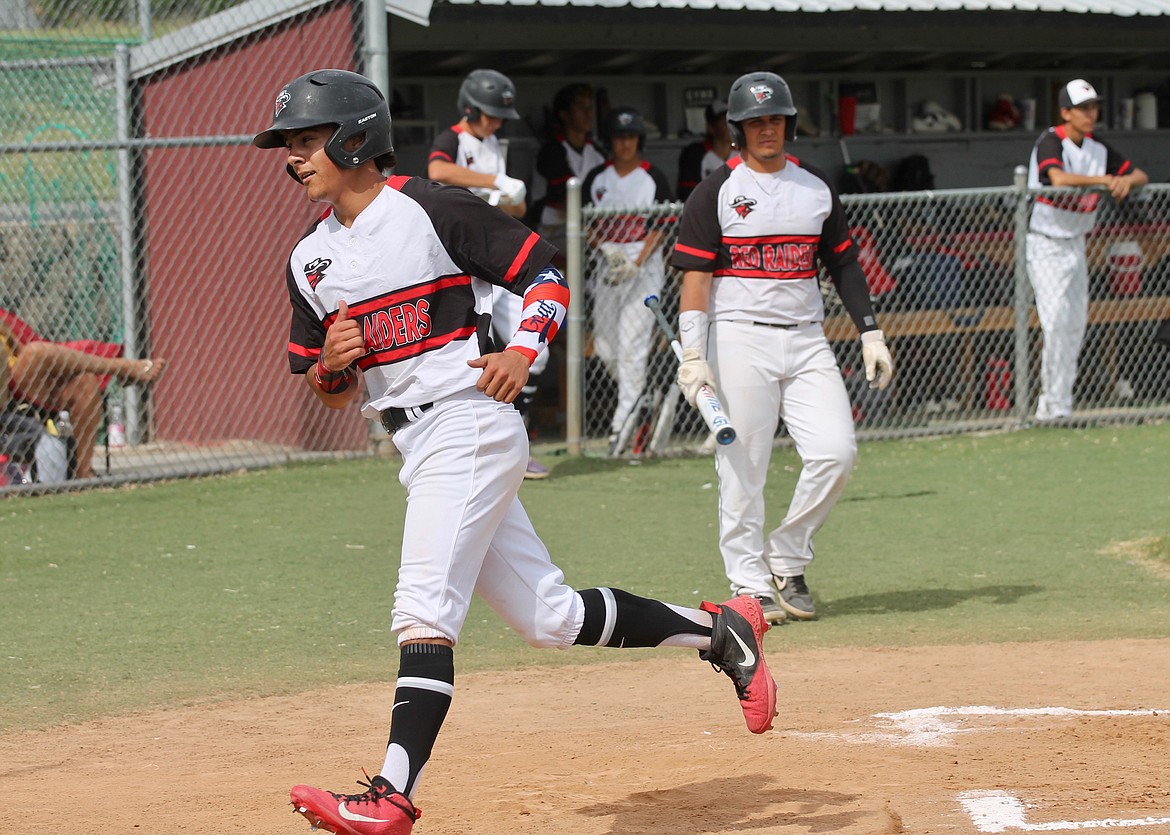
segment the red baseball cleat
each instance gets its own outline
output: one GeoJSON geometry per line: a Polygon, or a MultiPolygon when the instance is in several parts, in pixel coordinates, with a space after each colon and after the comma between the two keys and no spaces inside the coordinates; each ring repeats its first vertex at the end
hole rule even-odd
{"type": "Polygon", "coordinates": [[[358,782],[368,790],[359,794],[345,795],[302,785],[293,786],[290,795],[294,811],[304,816],[314,828],[320,828],[339,835],[409,835],[415,821],[421,816],[421,812],[403,795],[381,776],[375,776],[367,783],[358,782]]]}
{"type": "Polygon", "coordinates": [[[769,672],[763,653],[763,635],[771,627],[764,617],[760,601],[744,594],[722,604],[702,603],[701,608],[711,614],[713,619],[711,648],[705,652],[700,651],[699,657],[732,678],[749,730],[753,733],[760,734],[772,729],[772,720],[776,713],[777,684],[769,672]]]}

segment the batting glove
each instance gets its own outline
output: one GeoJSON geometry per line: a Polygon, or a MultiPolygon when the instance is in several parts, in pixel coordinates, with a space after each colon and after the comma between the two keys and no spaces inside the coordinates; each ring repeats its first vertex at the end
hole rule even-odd
{"type": "Polygon", "coordinates": [[[624,283],[637,275],[639,268],[629,258],[621,245],[610,242],[601,244],[599,248],[606,261],[606,268],[603,273],[603,279],[607,284],[616,285],[624,283]]]}
{"type": "Polygon", "coordinates": [[[889,384],[893,375],[893,363],[891,355],[885,343],[883,332],[879,330],[873,330],[861,334],[863,362],[867,381],[870,389],[885,389],[889,384]]]}
{"type": "Polygon", "coordinates": [[[688,404],[695,407],[698,392],[705,385],[714,387],[715,381],[709,365],[697,350],[689,349],[683,351],[683,359],[678,371],[677,382],[688,404]]]}
{"type": "Polygon", "coordinates": [[[525,183],[521,180],[507,176],[506,174],[500,174],[496,176],[494,183],[495,187],[501,194],[501,202],[508,204],[514,205],[522,203],[526,196],[526,188],[525,183]]]}

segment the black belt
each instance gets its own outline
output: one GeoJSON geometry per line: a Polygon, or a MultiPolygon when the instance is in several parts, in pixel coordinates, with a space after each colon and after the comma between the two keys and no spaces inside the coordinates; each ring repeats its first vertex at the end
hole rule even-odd
{"type": "Polygon", "coordinates": [[[749,320],[729,320],[735,323],[769,327],[786,330],[791,330],[799,327],[804,323],[796,323],[786,324],[749,320]]]}
{"type": "Polygon", "coordinates": [[[435,406],[432,401],[418,406],[406,408],[394,407],[387,408],[381,412],[380,421],[386,431],[390,433],[407,425],[435,406]]]}

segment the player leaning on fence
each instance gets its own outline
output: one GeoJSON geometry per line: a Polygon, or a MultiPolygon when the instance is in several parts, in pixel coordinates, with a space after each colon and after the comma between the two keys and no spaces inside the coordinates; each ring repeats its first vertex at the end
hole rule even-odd
{"type": "MultiPolygon", "coordinates": [[[[362,413],[386,427],[402,457],[400,476],[408,501],[391,625],[400,649],[400,663],[383,763],[363,792],[349,795],[298,785],[290,793],[295,810],[324,830],[355,835],[407,835],[419,816],[414,794],[454,695],[454,647],[476,593],[520,636],[535,646],[690,647],[731,677],[750,731],[764,733],[775,715],[776,687],[761,653],[767,627],[759,602],[745,597],[692,610],[609,588],[574,589],[566,585],[517,498],[529,452],[524,424],[512,403],[526,381],[531,361],[563,323],[568,302],[568,285],[550,262],[555,249],[521,223],[462,189],[404,175],[385,178],[381,169],[394,165],[389,108],[374,83],[355,73],[321,69],[289,82],[276,97],[272,126],[255,137],[257,147],[285,149],[287,169],[311,200],[328,208],[295,245],[285,269],[292,310],[288,361],[324,405],[341,409],[363,398],[362,413]],[[495,351],[487,343],[493,284],[524,296],[524,319],[507,345],[495,351]]],[[[339,508],[308,509],[331,525],[339,508]]]]}
{"type": "Polygon", "coordinates": [[[804,574],[813,557],[813,537],[842,493],[854,463],[856,448],[851,406],[836,359],[822,329],[823,303],[817,278],[819,259],[825,266],[860,333],[867,380],[883,389],[892,377],[892,361],[876,319],[841,204],[824,174],[785,154],[785,144],[795,139],[796,110],[787,84],[773,73],[761,72],[741,76],[730,88],[727,119],[739,156],[701,182],[687,200],[672,263],[685,272],[678,321],[684,357],[677,376],[689,403],[704,383],[716,384],[739,439],[715,450],[719,484],[720,546],[732,592],[759,598],[770,621],[816,616],[804,574]],[[782,417],[803,464],[788,511],[782,523],[765,538],[763,493],[775,432],[782,417]]]}
{"type": "MultiPolygon", "coordinates": [[[[1031,217],[1026,247],[1026,260],[1044,340],[1041,373],[1041,390],[1035,415],[1039,422],[1058,420],[1071,416],[1078,357],[1087,325],[1088,289],[1085,236],[1095,225],[1099,193],[1080,191],[1066,196],[1037,195],[1031,217]]],[[[1048,129],[1037,139],[1029,160],[1029,186],[1106,187],[1116,201],[1124,201],[1132,189],[1148,184],[1148,176],[1115,149],[1091,135],[1099,114],[1101,98],[1089,83],[1079,78],[1066,84],[1058,95],[1062,124],[1048,129]]]]}
{"type": "MultiPolygon", "coordinates": [[[[616,454],[627,421],[638,419],[634,410],[645,387],[654,326],[653,316],[641,302],[649,295],[661,294],[665,277],[660,222],[642,213],[631,211],[600,218],[590,231],[590,240],[600,254],[593,299],[593,332],[595,352],[617,384],[617,403],[611,417],[610,454],[616,454]]],[[[632,209],[646,208],[672,200],[665,174],[642,157],[647,131],[644,119],[634,107],[616,107],[607,114],[605,137],[611,148],[609,160],[588,172],[583,185],[583,203],[601,208],[632,209]]]]}

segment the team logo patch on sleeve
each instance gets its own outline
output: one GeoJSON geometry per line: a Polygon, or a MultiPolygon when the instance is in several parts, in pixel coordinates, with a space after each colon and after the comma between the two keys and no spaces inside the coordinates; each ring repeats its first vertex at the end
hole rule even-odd
{"type": "Polygon", "coordinates": [[[729,205],[742,218],[746,218],[753,210],[757,203],[754,199],[739,195],[734,198],[729,205]]]}
{"type": "Polygon", "coordinates": [[[305,277],[311,288],[315,290],[316,287],[325,276],[325,270],[331,266],[331,259],[321,258],[317,258],[304,266],[305,277]]]}

